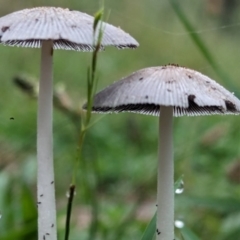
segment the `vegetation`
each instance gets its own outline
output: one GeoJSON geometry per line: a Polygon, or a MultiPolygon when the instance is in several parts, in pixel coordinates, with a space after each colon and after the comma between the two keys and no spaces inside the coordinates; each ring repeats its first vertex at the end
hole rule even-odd
{"type": "MultiPolygon", "coordinates": [[[[156,189],[157,137],[158,119],[153,117],[126,113],[125,114],[102,116],[93,114],[91,123],[98,121],[87,130],[82,150],[81,162],[76,175],[76,194],[73,201],[70,239],[103,240],[140,239],[156,210],[156,189]]],[[[118,51],[114,48],[108,48],[98,56],[98,90],[140,68],[175,63],[195,69],[213,78],[238,96],[240,85],[238,78],[240,74],[238,48],[239,50],[239,17],[233,11],[230,18],[226,18],[221,11],[210,11],[206,1],[198,1],[184,0],[180,5],[173,1],[144,0],[120,1],[105,0],[105,14],[109,23],[119,26],[138,40],[140,44],[139,49],[118,51]]],[[[240,238],[240,200],[239,159],[240,155],[239,140],[239,116],[207,116],[205,117],[188,117],[176,118],[174,123],[175,151],[175,179],[183,178],[184,192],[176,196],[176,220],[181,220],[186,226],[177,232],[177,239],[187,239],[235,240],[240,238]]],[[[23,93],[12,79],[16,76],[29,80],[34,87],[37,82],[34,77],[39,76],[39,49],[15,48],[0,46],[0,72],[1,86],[0,117],[0,240],[36,239],[36,112],[35,89],[28,88],[28,95],[23,93]]],[[[54,62],[54,70],[56,106],[54,113],[54,146],[59,239],[64,239],[65,231],[66,210],[68,201],[66,194],[72,181],[72,176],[75,165],[79,136],[81,107],[87,98],[87,86],[88,68],[91,64],[92,54],[69,51],[55,51],[54,62]]],[[[19,9],[43,5],[67,7],[94,15],[100,7],[99,1],[27,0],[13,6],[6,1],[1,3],[0,16],[19,9]]],[[[235,11],[240,10],[237,4],[235,11]]]]}

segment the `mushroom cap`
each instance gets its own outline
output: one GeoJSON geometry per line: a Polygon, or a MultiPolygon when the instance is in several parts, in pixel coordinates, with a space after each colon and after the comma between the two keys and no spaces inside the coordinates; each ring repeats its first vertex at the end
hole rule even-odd
{"type": "MultiPolygon", "coordinates": [[[[70,11],[69,9],[65,9],[52,7],[36,7],[36,8],[21,10],[7,15],[0,18],[0,43],[12,46],[35,47],[41,47],[41,41],[46,40],[52,40],[54,44],[54,49],[62,49],[84,51],[90,51],[94,49],[93,26],[94,19],[92,16],[76,11],[70,11]]],[[[115,46],[118,48],[135,48],[139,45],[136,40],[119,28],[103,22],[102,26],[103,32],[103,36],[101,44],[101,49],[105,46],[115,46]]],[[[97,39],[99,28],[98,26],[96,34],[97,39]]]]}
{"type": "MultiPolygon", "coordinates": [[[[196,71],[176,65],[166,65],[166,66],[146,68],[138,71],[123,79],[114,83],[98,93],[94,96],[92,110],[94,112],[121,112],[125,111],[159,116],[161,106],[170,106],[174,107],[174,116],[180,116],[187,115],[191,116],[198,115],[225,114],[239,114],[240,110],[240,100],[216,82],[208,77],[196,71]]],[[[86,103],[84,107],[86,109],[86,103]]]]}

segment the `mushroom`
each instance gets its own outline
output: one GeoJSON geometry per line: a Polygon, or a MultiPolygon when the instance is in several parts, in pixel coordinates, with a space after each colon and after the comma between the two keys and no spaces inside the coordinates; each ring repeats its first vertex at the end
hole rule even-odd
{"type": "MultiPolygon", "coordinates": [[[[157,212],[157,240],[174,240],[174,176],[173,147],[173,137],[172,132],[173,116],[181,116],[185,115],[192,116],[218,114],[239,114],[240,110],[240,102],[236,97],[213,80],[206,76],[196,71],[175,65],[166,65],[166,66],[146,68],[138,71],[123,79],[109,86],[95,95],[93,99],[92,111],[101,113],[114,112],[125,112],[123,111],[159,116],[159,141],[157,203],[158,207],[157,212]]],[[[84,108],[87,108],[85,103],[84,108]]]]}
{"type": "MultiPolygon", "coordinates": [[[[55,240],[57,238],[56,231],[56,212],[54,182],[53,157],[52,140],[52,100],[53,96],[52,83],[52,65],[53,49],[61,49],[83,51],[90,51],[95,49],[94,43],[100,31],[99,23],[94,36],[93,29],[94,18],[84,13],[67,9],[51,7],[36,7],[38,8],[27,9],[15,12],[0,18],[0,43],[11,46],[34,47],[41,47],[41,65],[38,116],[37,125],[37,152],[38,170],[37,185],[38,191],[37,195],[38,211],[38,235],[39,239],[44,239],[47,232],[51,238],[55,240]]],[[[101,44],[101,49],[108,45],[116,46],[118,48],[134,48],[138,46],[137,41],[120,29],[106,23],[102,23],[103,34],[101,44]]]]}

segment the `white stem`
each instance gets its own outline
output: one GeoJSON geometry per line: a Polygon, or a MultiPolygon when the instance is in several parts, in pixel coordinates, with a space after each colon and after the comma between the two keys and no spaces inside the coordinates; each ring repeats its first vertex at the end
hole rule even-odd
{"type": "Polygon", "coordinates": [[[51,240],[57,240],[56,225],[56,209],[55,196],[54,173],[53,158],[52,115],[53,96],[52,69],[52,65],[53,45],[52,41],[42,41],[41,58],[41,68],[40,79],[38,105],[37,134],[37,167],[38,171],[37,182],[37,190],[38,212],[38,240],[44,240],[42,239],[51,240]]]}
{"type": "Polygon", "coordinates": [[[172,134],[173,116],[173,107],[167,107],[161,106],[160,112],[159,127],[159,139],[160,137],[159,146],[159,151],[158,174],[157,202],[157,240],[174,240],[174,178],[173,173],[174,173],[173,150],[173,138],[172,134]]]}

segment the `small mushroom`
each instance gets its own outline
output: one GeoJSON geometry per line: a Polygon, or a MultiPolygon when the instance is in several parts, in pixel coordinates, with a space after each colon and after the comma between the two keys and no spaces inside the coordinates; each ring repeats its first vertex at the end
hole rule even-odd
{"type": "MultiPolygon", "coordinates": [[[[100,29],[99,23],[96,29],[96,34],[93,33],[93,28],[94,18],[84,13],[77,11],[72,11],[66,9],[51,7],[36,7],[38,8],[27,9],[15,12],[0,18],[0,43],[11,46],[34,47],[41,47],[41,65],[38,115],[37,140],[38,176],[38,201],[39,202],[41,196],[41,203],[38,207],[38,235],[40,240],[47,231],[51,236],[51,240],[57,240],[56,228],[51,228],[52,225],[56,226],[56,217],[55,194],[53,181],[54,177],[53,162],[52,137],[52,101],[53,97],[52,80],[52,67],[53,49],[61,49],[83,51],[91,51],[95,48],[94,43],[97,39],[100,29]]],[[[106,23],[102,23],[103,34],[100,48],[102,49],[106,46],[115,46],[118,48],[134,48],[138,46],[137,41],[120,29],[106,23]]]]}
{"type": "MultiPolygon", "coordinates": [[[[213,80],[206,76],[196,71],[175,65],[168,65],[166,66],[146,68],[138,71],[127,77],[109,86],[95,95],[93,101],[92,111],[101,113],[114,112],[132,112],[159,116],[159,152],[157,202],[158,207],[157,214],[157,232],[162,234],[157,235],[157,240],[174,240],[174,173],[173,150],[173,136],[172,132],[173,116],[181,116],[185,115],[192,116],[219,114],[239,114],[240,110],[240,102],[236,97],[213,80]]],[[[85,103],[84,108],[87,108],[85,103]]]]}

